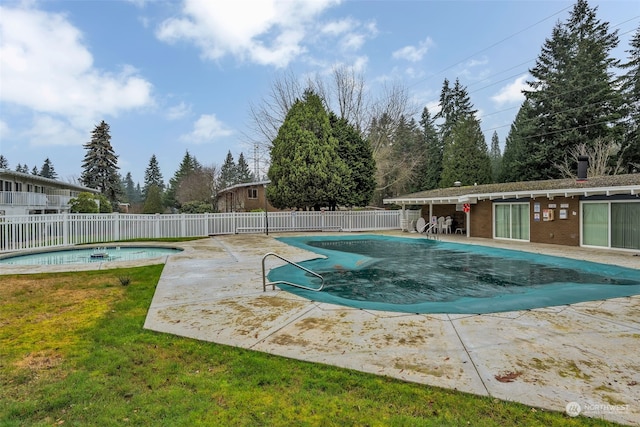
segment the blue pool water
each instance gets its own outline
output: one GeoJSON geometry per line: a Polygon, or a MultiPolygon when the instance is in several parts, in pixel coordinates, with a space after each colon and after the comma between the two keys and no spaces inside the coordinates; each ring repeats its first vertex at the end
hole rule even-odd
{"type": "Polygon", "coordinates": [[[0,265],[46,265],[79,264],[121,261],[132,261],[165,256],[181,252],[182,249],[162,247],[140,246],[124,246],[120,247],[109,247],[74,249],[68,249],[27,254],[0,258],[0,265]]]}
{"type": "MultiPolygon", "coordinates": [[[[312,251],[326,257],[303,262],[303,266],[323,276],[326,284],[322,292],[314,292],[286,285],[279,285],[281,289],[317,301],[365,309],[415,313],[485,313],[529,309],[640,294],[640,271],[616,266],[495,248],[419,239],[372,235],[355,237],[347,236],[316,236],[279,238],[285,243],[312,251]]],[[[319,280],[290,265],[271,270],[268,280],[275,281],[281,280],[317,287],[321,286],[319,280]]]]}

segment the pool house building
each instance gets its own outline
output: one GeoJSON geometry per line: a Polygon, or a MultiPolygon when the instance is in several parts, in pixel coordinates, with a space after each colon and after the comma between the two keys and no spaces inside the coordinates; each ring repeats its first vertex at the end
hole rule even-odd
{"type": "MultiPolygon", "coordinates": [[[[479,238],[502,239],[573,246],[640,250],[640,174],[594,177],[586,180],[564,179],[464,186],[436,189],[384,199],[386,205],[399,205],[406,211],[404,225],[407,230],[415,231],[416,217],[425,219],[426,225],[422,231],[439,218],[450,217],[453,225],[445,231],[479,238]],[[420,210],[418,215],[411,215],[411,210],[420,210]]],[[[437,227],[432,227],[432,232],[443,231],[437,227]]]]}

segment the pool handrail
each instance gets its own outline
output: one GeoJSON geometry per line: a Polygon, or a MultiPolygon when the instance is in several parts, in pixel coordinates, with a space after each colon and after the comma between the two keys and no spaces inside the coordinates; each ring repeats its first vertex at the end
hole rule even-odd
{"type": "Polygon", "coordinates": [[[263,288],[263,292],[266,292],[266,287],[271,285],[274,291],[277,284],[284,284],[316,292],[318,292],[322,290],[324,286],[324,278],[320,275],[308,269],[273,252],[271,252],[264,255],[262,259],[262,270],[263,288]],[[265,261],[268,256],[274,256],[289,264],[294,266],[320,279],[321,280],[321,284],[319,288],[314,288],[290,282],[284,281],[266,282],[265,261]]]}

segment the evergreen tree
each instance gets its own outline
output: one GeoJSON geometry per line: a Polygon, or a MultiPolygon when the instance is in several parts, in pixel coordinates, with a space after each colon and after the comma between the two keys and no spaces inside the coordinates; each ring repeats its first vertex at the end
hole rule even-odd
{"type": "Polygon", "coordinates": [[[499,182],[501,174],[501,168],[502,156],[500,148],[499,139],[497,132],[498,131],[494,131],[491,142],[491,147],[489,155],[491,161],[492,173],[492,182],[499,182]]]}
{"type": "Polygon", "coordinates": [[[511,182],[537,180],[543,179],[543,171],[537,168],[537,165],[545,161],[544,156],[546,156],[545,152],[536,150],[536,145],[529,142],[537,135],[535,115],[534,108],[531,102],[525,100],[518,112],[505,141],[505,147],[502,159],[502,164],[500,178],[500,182],[511,182]]]}
{"type": "Polygon", "coordinates": [[[165,205],[169,207],[177,209],[180,208],[180,204],[176,198],[176,194],[182,179],[193,172],[199,171],[202,167],[196,158],[190,154],[188,150],[187,150],[177,170],[174,175],[169,181],[168,188],[164,196],[165,205]]]}
{"type": "Polygon", "coordinates": [[[273,142],[271,150],[271,164],[267,175],[271,182],[267,189],[267,196],[272,205],[277,208],[318,209],[324,205],[334,209],[341,200],[341,194],[344,188],[343,177],[349,174],[347,166],[338,154],[338,142],[333,135],[328,115],[319,96],[307,89],[302,100],[297,100],[290,109],[273,142]]]}
{"type": "Polygon", "coordinates": [[[338,154],[347,167],[348,175],[343,177],[343,184],[342,199],[337,203],[345,206],[367,206],[370,202],[376,187],[375,176],[375,163],[371,146],[368,140],[364,139],[356,129],[344,119],[331,112],[329,116],[333,136],[338,142],[338,154]]]}
{"type": "Polygon", "coordinates": [[[237,178],[237,167],[234,160],[233,156],[229,150],[228,153],[222,166],[220,171],[219,182],[218,188],[223,189],[238,183],[237,178]]]}
{"type": "Polygon", "coordinates": [[[58,177],[51,162],[49,158],[46,158],[40,170],[39,175],[46,178],[53,179],[57,179],[58,177]]]}
{"type": "Polygon", "coordinates": [[[127,172],[127,173],[123,181],[122,185],[124,189],[124,193],[127,201],[132,204],[136,204],[141,202],[142,196],[138,187],[137,190],[132,178],[131,172],[127,172]]]}
{"type": "Polygon", "coordinates": [[[117,204],[121,188],[118,174],[117,157],[111,145],[111,137],[109,131],[109,125],[104,121],[95,127],[92,133],[91,141],[84,145],[86,152],[82,165],[83,171],[80,178],[80,182],[86,186],[92,188],[99,189],[113,205],[117,204]]]}
{"type": "Polygon", "coordinates": [[[422,113],[420,123],[422,134],[422,138],[424,142],[426,153],[423,161],[419,170],[422,177],[420,185],[419,191],[438,188],[440,181],[442,170],[442,161],[443,151],[442,140],[439,136],[434,121],[431,117],[427,108],[425,107],[422,113]]]}
{"type": "Polygon", "coordinates": [[[153,154],[145,171],[144,184],[142,192],[142,195],[145,200],[148,196],[149,189],[154,186],[158,188],[160,194],[162,194],[164,187],[163,177],[160,170],[159,164],[155,155],[153,154]]]}
{"type": "Polygon", "coordinates": [[[71,212],[76,213],[98,213],[99,211],[98,203],[97,203],[93,193],[86,192],[80,192],[77,197],[71,198],[69,201],[69,208],[71,212]]]}
{"type": "Polygon", "coordinates": [[[630,173],[635,172],[640,172],[640,26],[636,31],[630,42],[628,61],[621,66],[627,72],[621,77],[622,87],[622,91],[627,107],[627,119],[621,152],[623,157],[622,164],[626,171],[630,173]]]}
{"type": "Polygon", "coordinates": [[[424,162],[424,157],[426,150],[420,129],[414,119],[408,120],[402,115],[393,135],[392,152],[392,160],[398,167],[394,169],[393,174],[388,176],[393,183],[389,188],[388,196],[392,196],[420,191],[420,183],[421,177],[420,168],[420,164],[424,162]]]}
{"type": "Polygon", "coordinates": [[[31,174],[37,176],[39,176],[39,172],[36,166],[34,166],[31,171],[31,174]]]}
{"type": "MultiPolygon", "coordinates": [[[[543,179],[559,178],[561,174],[558,167],[572,148],[580,144],[592,145],[599,138],[620,138],[622,131],[620,124],[622,100],[617,90],[612,70],[619,62],[608,55],[618,44],[617,32],[609,32],[608,23],[602,23],[596,19],[597,8],[590,8],[586,0],[577,0],[567,22],[563,24],[559,23],[553,29],[551,38],[547,39],[531,73],[535,79],[528,84],[533,88],[523,92],[532,110],[532,125],[536,132],[525,135],[513,135],[529,146],[525,151],[538,153],[540,163],[534,164],[535,170],[521,170],[512,172],[526,178],[543,179]]],[[[523,165],[529,165],[529,159],[523,159],[523,165]]]]}
{"type": "Polygon", "coordinates": [[[434,119],[443,119],[443,123],[440,126],[440,135],[443,141],[447,139],[455,126],[459,120],[465,119],[476,113],[471,103],[466,87],[463,86],[457,78],[453,88],[449,88],[449,81],[445,78],[440,97],[440,104],[441,110],[435,115],[434,119]]]}
{"type": "Polygon", "coordinates": [[[241,151],[236,168],[236,183],[246,183],[254,181],[253,175],[249,168],[249,166],[244,157],[243,153],[241,151]]]}
{"type": "Polygon", "coordinates": [[[453,186],[455,181],[459,181],[464,185],[484,184],[492,182],[491,164],[486,143],[478,121],[472,115],[466,118],[459,120],[451,130],[449,141],[445,141],[445,149],[443,157],[443,169],[440,186],[445,187],[453,186]]]}
{"type": "Polygon", "coordinates": [[[2,155],[0,153],[0,169],[7,169],[9,168],[9,164],[7,159],[2,155]]]}
{"type": "Polygon", "coordinates": [[[153,184],[148,187],[143,209],[143,214],[149,214],[164,213],[164,207],[162,197],[162,189],[157,185],[153,184]]]}
{"type": "Polygon", "coordinates": [[[470,100],[467,90],[457,78],[454,87],[450,88],[447,80],[445,79],[440,99],[441,105],[441,111],[435,116],[443,119],[440,129],[440,137],[442,141],[442,169],[439,186],[444,187],[451,187],[457,180],[467,185],[476,183],[480,184],[492,182],[491,165],[485,140],[480,128],[480,123],[475,117],[476,112],[470,100]]]}

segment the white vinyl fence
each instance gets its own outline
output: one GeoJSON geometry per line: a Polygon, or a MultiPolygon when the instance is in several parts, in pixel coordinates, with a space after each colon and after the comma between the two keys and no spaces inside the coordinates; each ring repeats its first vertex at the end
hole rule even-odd
{"type": "Polygon", "coordinates": [[[375,211],[275,212],[190,214],[163,215],[107,214],[63,214],[0,216],[0,253],[28,249],[45,248],[86,243],[100,243],[141,238],[200,237],[222,234],[255,233],[286,231],[359,231],[400,229],[402,211],[375,211]]]}

